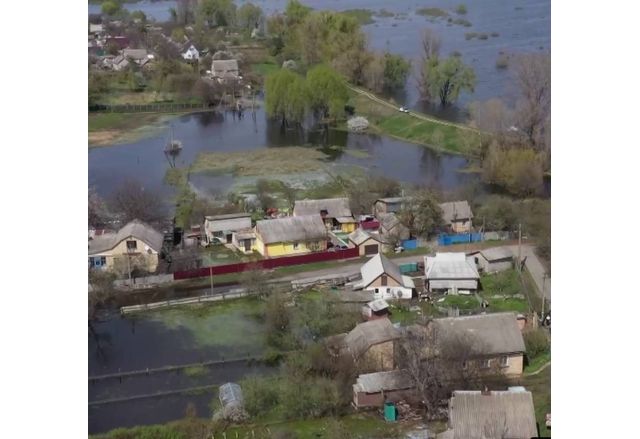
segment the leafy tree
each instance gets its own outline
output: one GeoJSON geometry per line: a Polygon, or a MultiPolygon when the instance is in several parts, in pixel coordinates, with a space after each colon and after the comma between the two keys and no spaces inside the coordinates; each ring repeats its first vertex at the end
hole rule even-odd
{"type": "Polygon", "coordinates": [[[344,113],[344,108],[349,98],[348,91],[343,78],[332,68],[327,65],[322,64],[315,67],[308,71],[306,79],[311,107],[318,116],[322,118],[331,116],[335,119],[344,113]]]}
{"type": "Polygon", "coordinates": [[[425,76],[429,78],[429,82],[428,87],[430,96],[438,96],[440,103],[443,107],[455,101],[462,90],[474,91],[476,80],[475,74],[472,68],[464,64],[460,57],[451,56],[442,61],[437,58],[431,58],[425,62],[423,68],[426,72],[425,76]]]}
{"type": "Polygon", "coordinates": [[[285,12],[287,26],[291,27],[302,22],[307,15],[311,12],[311,8],[304,5],[297,0],[289,0],[286,7],[285,12]]]}
{"type": "Polygon", "coordinates": [[[383,91],[385,86],[385,76],[384,78],[386,63],[384,57],[373,53],[363,72],[363,84],[372,91],[379,93],[383,91]]]}
{"type": "Polygon", "coordinates": [[[422,36],[422,67],[420,77],[418,83],[418,87],[422,98],[428,101],[432,100],[432,96],[430,86],[432,79],[430,76],[431,71],[425,67],[430,61],[437,62],[441,45],[441,41],[436,32],[430,29],[424,29],[422,36]]]}
{"type": "Polygon", "coordinates": [[[171,39],[175,41],[175,42],[182,43],[184,42],[185,34],[184,29],[180,27],[177,27],[172,30],[171,35],[171,39]]]}
{"type": "Polygon", "coordinates": [[[145,13],[144,12],[140,10],[135,10],[137,11],[132,12],[130,16],[133,20],[137,19],[141,20],[142,23],[146,22],[147,18],[145,13]]]}
{"type": "Polygon", "coordinates": [[[120,3],[114,0],[107,0],[101,4],[101,9],[102,13],[108,15],[108,16],[112,16],[116,14],[121,10],[121,6],[120,3]]]}
{"type": "Polygon", "coordinates": [[[237,14],[238,25],[243,28],[248,29],[252,29],[258,26],[258,25],[264,16],[262,9],[258,6],[250,2],[244,4],[238,9],[237,14]]]}
{"type": "Polygon", "coordinates": [[[199,19],[200,19],[207,23],[209,27],[218,26],[229,26],[235,21],[236,7],[233,0],[201,0],[197,14],[199,19]]]}
{"type": "Polygon", "coordinates": [[[548,149],[550,145],[550,140],[551,80],[551,61],[549,53],[534,53],[517,56],[515,60],[515,78],[520,94],[516,107],[516,125],[526,136],[532,147],[539,149],[548,149]]]}
{"type": "Polygon", "coordinates": [[[442,224],[442,211],[439,205],[439,201],[434,192],[428,189],[424,189],[418,191],[413,197],[412,202],[406,205],[398,213],[398,218],[401,224],[408,228],[412,236],[417,236],[427,238],[442,224]]]}
{"type": "Polygon", "coordinates": [[[541,191],[543,180],[543,171],[542,156],[534,150],[530,148],[512,148],[504,147],[494,142],[490,147],[482,163],[483,179],[486,183],[492,184],[504,187],[512,194],[522,196],[536,195],[541,191]]]}
{"type": "Polygon", "coordinates": [[[410,62],[406,60],[400,55],[395,55],[387,52],[384,56],[384,87],[390,90],[403,88],[406,82],[407,77],[410,71],[411,66],[410,62]]]}
{"type": "Polygon", "coordinates": [[[539,329],[535,330],[531,330],[524,333],[524,338],[527,356],[531,359],[539,355],[548,351],[550,346],[549,339],[546,333],[543,329],[539,329]]]}
{"type": "Polygon", "coordinates": [[[281,120],[282,127],[284,127],[291,123],[296,124],[301,124],[306,111],[308,95],[306,84],[304,78],[298,74],[286,69],[281,69],[268,76],[265,83],[265,109],[268,115],[281,120]]]}
{"type": "Polygon", "coordinates": [[[476,217],[482,219],[485,225],[485,229],[491,231],[496,231],[513,230],[517,224],[517,216],[516,207],[511,199],[503,196],[496,195],[492,195],[485,200],[476,212],[476,217]]]}

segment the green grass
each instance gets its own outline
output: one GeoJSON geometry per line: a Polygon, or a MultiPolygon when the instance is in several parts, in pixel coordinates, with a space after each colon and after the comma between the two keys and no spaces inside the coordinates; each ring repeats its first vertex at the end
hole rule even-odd
{"type": "Polygon", "coordinates": [[[491,274],[483,274],[480,279],[484,296],[489,297],[493,295],[513,295],[521,293],[522,288],[518,273],[514,268],[497,273],[491,274]]]}
{"type": "Polygon", "coordinates": [[[343,11],[341,13],[353,18],[361,25],[366,25],[374,23],[373,17],[373,11],[368,9],[351,9],[343,11]]]}
{"type": "Polygon", "coordinates": [[[545,421],[545,414],[551,412],[551,367],[549,366],[543,371],[536,375],[522,378],[522,385],[533,393],[534,407],[539,430],[540,437],[551,437],[551,430],[546,428],[545,421]]]}
{"type": "Polygon", "coordinates": [[[221,244],[202,249],[200,255],[202,258],[203,266],[210,266],[223,265],[245,261],[250,259],[241,253],[230,249],[221,244]]]}
{"type": "Polygon", "coordinates": [[[534,372],[541,368],[545,364],[551,360],[551,352],[550,350],[537,356],[529,360],[528,364],[524,368],[524,372],[525,374],[534,372]]]}
{"type": "Polygon", "coordinates": [[[208,367],[202,366],[191,366],[184,369],[183,369],[182,373],[187,376],[190,377],[198,377],[206,375],[209,371],[208,367]]]}
{"type": "Polygon", "coordinates": [[[88,117],[88,124],[89,132],[104,130],[128,130],[151,124],[159,120],[163,115],[159,114],[137,113],[130,114],[128,113],[91,113],[88,117]]]}
{"type": "Polygon", "coordinates": [[[447,17],[449,15],[448,12],[440,8],[430,7],[432,8],[421,8],[416,11],[416,14],[419,15],[439,18],[443,17],[447,17]]]}
{"type": "Polygon", "coordinates": [[[261,76],[266,77],[275,72],[280,70],[280,66],[275,63],[271,62],[265,62],[261,63],[251,64],[251,69],[257,74],[261,76]]]}

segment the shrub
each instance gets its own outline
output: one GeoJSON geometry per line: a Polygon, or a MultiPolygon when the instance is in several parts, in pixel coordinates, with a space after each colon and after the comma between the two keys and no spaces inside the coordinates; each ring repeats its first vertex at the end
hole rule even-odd
{"type": "Polygon", "coordinates": [[[503,54],[500,54],[496,61],[496,68],[501,69],[507,69],[509,64],[509,59],[507,55],[503,54]]]}
{"type": "Polygon", "coordinates": [[[480,33],[479,35],[478,33],[478,39],[483,40],[487,40],[488,38],[488,34],[484,33],[480,33]]]}
{"type": "Polygon", "coordinates": [[[267,414],[278,405],[280,392],[278,380],[273,378],[249,377],[241,381],[241,386],[244,398],[245,410],[252,416],[260,417],[267,414]]]}
{"type": "Polygon", "coordinates": [[[449,16],[447,12],[440,8],[421,8],[416,11],[417,16],[418,15],[436,17],[444,17],[449,16]]]}
{"type": "Polygon", "coordinates": [[[527,356],[530,358],[534,358],[548,351],[550,347],[549,339],[545,331],[541,329],[529,331],[524,334],[524,338],[527,356]]]}
{"type": "Polygon", "coordinates": [[[467,9],[466,5],[462,4],[460,4],[455,8],[455,12],[458,14],[463,15],[467,13],[467,9]]]}
{"type": "Polygon", "coordinates": [[[461,25],[465,27],[471,27],[472,25],[472,23],[466,19],[458,18],[454,20],[453,19],[453,23],[457,25],[461,25]]]}
{"type": "Polygon", "coordinates": [[[475,32],[469,32],[465,33],[465,40],[470,40],[476,37],[477,37],[478,34],[475,32]]]}

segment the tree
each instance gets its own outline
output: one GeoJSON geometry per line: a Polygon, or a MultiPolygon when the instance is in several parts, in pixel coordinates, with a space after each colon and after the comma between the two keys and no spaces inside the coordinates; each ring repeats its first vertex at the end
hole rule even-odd
{"type": "Polygon", "coordinates": [[[248,29],[252,29],[257,27],[262,20],[264,16],[262,9],[258,6],[250,2],[244,4],[238,9],[237,14],[238,25],[243,28],[248,29]]]}
{"type": "Polygon", "coordinates": [[[476,218],[481,218],[485,226],[485,230],[494,231],[514,230],[517,225],[517,215],[516,208],[513,201],[506,197],[497,195],[491,195],[485,200],[476,212],[476,218]]]}
{"type": "Polygon", "coordinates": [[[434,192],[428,189],[424,189],[418,191],[413,197],[412,202],[406,205],[398,212],[397,216],[401,224],[408,228],[411,235],[426,238],[438,228],[442,223],[442,210],[439,205],[439,202],[434,192]]]}
{"type": "Polygon", "coordinates": [[[344,113],[344,108],[349,98],[348,91],[343,78],[334,69],[327,65],[322,64],[313,68],[307,72],[306,82],[311,106],[314,112],[320,119],[328,117],[333,117],[335,119],[344,113]]]}
{"type": "Polygon", "coordinates": [[[287,27],[292,27],[302,22],[306,16],[310,13],[312,9],[304,5],[297,0],[289,0],[285,9],[286,23],[287,27]]]}
{"type": "Polygon", "coordinates": [[[108,215],[107,211],[106,204],[102,198],[98,194],[94,188],[90,187],[88,191],[88,225],[91,227],[99,227],[104,225],[108,215]]]}
{"type": "Polygon", "coordinates": [[[101,5],[101,9],[102,13],[108,15],[108,16],[112,16],[116,14],[121,10],[121,6],[120,3],[114,0],[106,0],[108,1],[104,1],[101,5]]]}
{"type": "Polygon", "coordinates": [[[145,23],[147,20],[146,14],[142,11],[140,10],[136,10],[131,13],[130,17],[135,20],[139,20],[143,23],[145,23]]]}
{"type": "Polygon", "coordinates": [[[383,75],[384,79],[384,87],[390,90],[404,88],[411,66],[410,62],[406,60],[400,55],[395,55],[387,52],[384,56],[384,71],[383,75]]]}
{"type": "Polygon", "coordinates": [[[377,93],[381,93],[384,89],[385,85],[385,69],[386,65],[384,57],[376,54],[372,54],[363,72],[363,84],[369,89],[377,93]]]}
{"type": "Polygon", "coordinates": [[[482,163],[483,179],[486,183],[502,186],[514,195],[523,196],[537,195],[541,190],[543,182],[543,166],[541,154],[530,148],[510,148],[494,142],[490,145],[487,153],[482,163]]]}
{"type": "Polygon", "coordinates": [[[111,199],[110,205],[114,213],[119,214],[125,223],[137,219],[142,221],[151,223],[159,221],[162,217],[162,205],[159,196],[153,192],[145,189],[140,183],[134,180],[125,180],[116,190],[111,199]]]}
{"type": "Polygon", "coordinates": [[[265,110],[269,116],[280,120],[283,128],[291,124],[300,125],[304,118],[306,112],[308,95],[307,89],[304,78],[298,74],[286,69],[280,69],[280,70],[268,76],[265,83],[265,110]]]}
{"type": "Polygon", "coordinates": [[[519,98],[516,105],[516,125],[526,136],[532,147],[539,149],[549,149],[551,97],[551,60],[549,54],[537,53],[519,55],[515,59],[514,67],[516,84],[519,90],[519,98]]]}
{"type": "Polygon", "coordinates": [[[507,132],[510,127],[513,126],[513,115],[511,109],[506,106],[502,100],[495,98],[482,102],[475,102],[470,105],[471,116],[476,126],[480,129],[487,132],[498,135],[502,135],[507,132]]]}
{"type": "Polygon", "coordinates": [[[418,87],[422,98],[427,101],[431,101],[432,97],[430,86],[432,79],[429,75],[432,72],[424,67],[431,60],[438,61],[441,43],[440,39],[436,32],[430,29],[425,29],[422,34],[422,68],[420,73],[420,77],[418,80],[418,87]]]}
{"type": "Polygon", "coordinates": [[[236,7],[233,0],[202,0],[200,3],[197,14],[199,19],[207,23],[209,27],[220,26],[228,26],[234,24],[236,12],[236,7]]]}
{"type": "Polygon", "coordinates": [[[423,77],[428,78],[428,82],[429,96],[433,97],[437,96],[442,107],[454,102],[457,98],[462,90],[474,91],[476,80],[475,74],[472,68],[464,64],[460,57],[451,56],[442,61],[436,58],[432,58],[426,61],[423,66],[423,77]]]}

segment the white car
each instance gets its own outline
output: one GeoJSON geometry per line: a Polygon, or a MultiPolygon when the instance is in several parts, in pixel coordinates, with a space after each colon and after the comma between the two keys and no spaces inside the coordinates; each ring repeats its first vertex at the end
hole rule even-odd
{"type": "Polygon", "coordinates": [[[398,111],[405,113],[409,113],[409,110],[403,106],[399,108],[398,111]]]}

